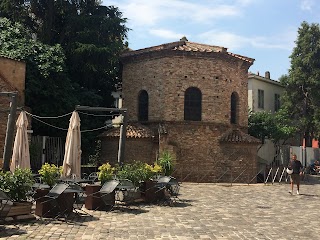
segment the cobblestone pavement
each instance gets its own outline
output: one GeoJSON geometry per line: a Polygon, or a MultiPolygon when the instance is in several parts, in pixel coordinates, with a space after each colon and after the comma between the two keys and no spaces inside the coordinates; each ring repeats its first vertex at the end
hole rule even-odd
{"type": "Polygon", "coordinates": [[[116,209],[110,212],[98,211],[88,211],[94,216],[75,217],[67,223],[59,221],[43,222],[39,220],[31,222],[5,226],[5,230],[1,229],[0,239],[82,239],[86,240],[93,239],[188,239],[298,239],[320,239],[319,225],[320,217],[319,207],[320,203],[320,184],[302,184],[300,194],[288,194],[289,184],[284,183],[271,185],[272,184],[233,185],[182,183],[180,199],[173,207],[156,205],[141,205],[140,208],[134,207],[130,209],[123,208],[122,210],[116,209]]]}

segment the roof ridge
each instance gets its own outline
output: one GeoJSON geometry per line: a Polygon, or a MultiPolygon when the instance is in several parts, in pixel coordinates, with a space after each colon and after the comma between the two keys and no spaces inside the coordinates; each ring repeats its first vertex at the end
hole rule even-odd
{"type": "Polygon", "coordinates": [[[199,45],[213,47],[222,48],[220,49],[225,49],[226,52],[228,48],[216,45],[206,44],[193,42],[187,41],[189,43],[199,45]]]}
{"type": "Polygon", "coordinates": [[[210,54],[215,53],[226,53],[226,54],[239,59],[246,62],[253,63],[255,59],[251,58],[238,54],[232,53],[227,51],[227,48],[219,46],[212,45],[192,42],[187,41],[183,40],[179,40],[181,41],[172,42],[141,49],[130,51],[129,51],[122,53],[121,57],[124,58],[128,57],[141,55],[150,53],[155,52],[168,51],[169,50],[175,51],[196,52],[206,53],[210,54]]]}

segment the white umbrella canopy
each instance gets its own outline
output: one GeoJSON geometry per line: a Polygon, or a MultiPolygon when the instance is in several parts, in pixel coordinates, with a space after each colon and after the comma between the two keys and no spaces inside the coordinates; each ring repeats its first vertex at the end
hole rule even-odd
{"type": "Polygon", "coordinates": [[[17,168],[26,169],[30,169],[30,158],[29,147],[28,136],[27,132],[28,122],[27,117],[25,111],[22,111],[19,116],[17,120],[16,125],[17,129],[14,144],[12,158],[10,166],[10,171],[12,172],[17,168]]]}
{"type": "Polygon", "coordinates": [[[81,142],[80,123],[80,119],[78,114],[75,110],[71,115],[67,136],[65,146],[65,152],[62,171],[62,177],[68,178],[73,177],[80,178],[81,172],[81,142]]]}

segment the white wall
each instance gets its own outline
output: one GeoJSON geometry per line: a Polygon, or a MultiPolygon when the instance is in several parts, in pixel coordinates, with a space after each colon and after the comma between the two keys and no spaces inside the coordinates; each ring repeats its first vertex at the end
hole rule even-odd
{"type": "Polygon", "coordinates": [[[281,86],[279,82],[274,80],[270,79],[254,74],[250,73],[248,77],[248,106],[251,110],[255,112],[260,111],[269,111],[274,112],[275,94],[279,94],[281,96],[285,88],[281,86]],[[264,90],[264,109],[258,108],[258,89],[264,90]]]}

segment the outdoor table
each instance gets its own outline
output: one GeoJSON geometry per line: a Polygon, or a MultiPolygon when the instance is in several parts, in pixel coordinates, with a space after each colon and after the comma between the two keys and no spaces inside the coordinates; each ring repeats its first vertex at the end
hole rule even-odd
{"type": "Polygon", "coordinates": [[[32,188],[36,190],[39,189],[50,189],[50,186],[48,184],[38,183],[34,183],[32,186],[32,188]]]}
{"type": "Polygon", "coordinates": [[[86,179],[80,179],[74,178],[76,179],[70,178],[63,178],[65,179],[60,179],[60,181],[70,184],[75,183],[79,184],[82,183],[92,183],[92,180],[86,179]]]}

